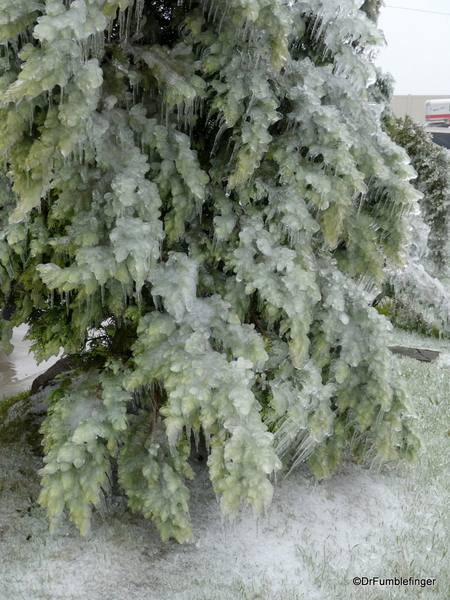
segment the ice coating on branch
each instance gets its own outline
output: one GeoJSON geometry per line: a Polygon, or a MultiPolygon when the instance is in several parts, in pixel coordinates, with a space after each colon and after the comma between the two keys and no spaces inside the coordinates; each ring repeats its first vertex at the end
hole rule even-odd
{"type": "Polygon", "coordinates": [[[153,271],[153,295],[161,297],[167,316],[156,313],[143,318],[140,325],[140,334],[136,347],[136,360],[140,367],[142,379],[135,380],[137,373],[131,377],[130,386],[156,378],[163,381],[170,401],[162,410],[169,443],[174,450],[181,439],[185,423],[196,429],[200,426],[211,436],[209,441],[212,451],[209,463],[211,476],[215,489],[221,496],[221,504],[224,514],[234,514],[243,499],[247,500],[258,514],[270,502],[272,489],[265,476],[280,468],[280,462],[271,446],[272,436],[258,417],[260,408],[251,388],[254,381],[254,364],[263,364],[268,356],[253,330],[240,325],[238,319],[229,312],[229,306],[218,297],[201,299],[196,296],[198,264],[181,254],[172,254],[165,266],[153,271]],[[217,345],[230,349],[235,359],[227,360],[225,354],[214,350],[217,345]],[[228,338],[227,325],[230,321],[235,326],[233,339],[228,338]]]}
{"type": "Polygon", "coordinates": [[[420,194],[420,211],[410,217],[411,242],[405,252],[404,267],[399,269],[391,265],[388,271],[389,282],[395,291],[395,299],[390,298],[391,293],[386,289],[386,297],[380,299],[381,304],[387,306],[394,303],[394,318],[408,327],[408,320],[413,319],[418,327],[431,329],[433,333],[447,331],[450,311],[449,297],[447,287],[449,246],[448,245],[448,232],[449,228],[448,213],[450,182],[449,174],[450,159],[447,150],[434,144],[429,133],[419,124],[414,122],[411,118],[397,119],[391,116],[388,121],[388,129],[395,140],[402,145],[410,157],[416,172],[414,186],[420,194]]]}
{"type": "Polygon", "coordinates": [[[53,42],[57,39],[65,38],[79,40],[86,38],[98,31],[103,31],[107,24],[107,19],[101,11],[99,6],[94,3],[86,3],[85,0],[73,0],[67,10],[63,2],[54,1],[50,2],[47,0],[46,7],[46,15],[42,16],[37,19],[37,25],[34,27],[33,36],[40,41],[49,43],[53,42]]]}
{"type": "MultiPolygon", "coordinates": [[[[270,475],[306,460],[318,478],[330,476],[348,447],[359,457],[371,455],[387,460],[412,456],[418,445],[407,418],[406,400],[390,369],[386,322],[370,305],[385,276],[385,264],[397,264],[408,242],[410,213],[416,209],[418,198],[408,182],[413,175],[402,152],[380,128],[381,105],[374,106],[372,53],[382,37],[353,0],[315,0],[284,5],[277,0],[201,1],[198,6],[105,0],[36,3],[21,0],[0,25],[1,42],[10,49],[0,82],[0,146],[8,176],[0,190],[0,286],[2,302],[15,303],[14,324],[28,322],[37,355],[43,359],[62,348],[81,357],[74,385],[63,381],[45,428],[46,454],[41,501],[55,521],[65,506],[81,531],[88,532],[90,511],[107,476],[110,455],[118,460],[119,479],[132,507],[153,520],[164,539],[191,540],[186,479],[194,475],[189,463],[189,437],[203,435],[210,450],[207,466],[224,515],[232,516],[246,503],[259,515],[272,499],[270,475]]],[[[2,324],[2,340],[9,338],[8,324],[2,324]]]]}
{"type": "Polygon", "coordinates": [[[433,276],[433,263],[428,260],[428,243],[430,227],[424,223],[422,215],[417,215],[411,219],[412,231],[412,240],[408,248],[405,263],[402,268],[392,267],[388,272],[390,280],[400,297],[406,293],[413,308],[417,309],[418,313],[427,312],[431,322],[436,324],[441,328],[448,329],[450,321],[450,294],[446,285],[437,277],[433,276]]]}

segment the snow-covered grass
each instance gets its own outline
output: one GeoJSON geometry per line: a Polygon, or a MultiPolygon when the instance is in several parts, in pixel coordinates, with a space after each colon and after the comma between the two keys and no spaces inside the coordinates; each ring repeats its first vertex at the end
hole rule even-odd
{"type": "Polygon", "coordinates": [[[417,425],[425,446],[415,466],[401,464],[380,470],[347,462],[332,479],[317,484],[305,469],[299,469],[277,485],[270,513],[256,523],[250,515],[243,513],[232,525],[223,523],[203,465],[196,465],[197,476],[191,486],[191,515],[197,539],[193,544],[181,546],[173,542],[161,542],[152,524],[126,511],[120,502],[95,514],[91,538],[83,540],[68,522],[51,536],[43,510],[35,503],[40,489],[36,473],[41,461],[21,448],[0,448],[0,600],[287,600],[350,600],[419,599],[448,600],[450,587],[450,555],[447,550],[450,533],[450,342],[395,331],[392,342],[442,350],[436,363],[420,363],[412,359],[392,356],[393,364],[398,366],[411,393],[413,409],[418,415],[417,425]],[[437,579],[434,586],[408,585],[354,585],[353,577],[437,579]]]}

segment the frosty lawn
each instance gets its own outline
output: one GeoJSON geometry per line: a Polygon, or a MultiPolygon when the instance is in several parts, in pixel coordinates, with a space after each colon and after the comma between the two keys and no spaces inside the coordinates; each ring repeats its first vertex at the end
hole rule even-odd
{"type": "Polygon", "coordinates": [[[359,466],[347,461],[334,477],[319,484],[301,467],[277,485],[271,509],[257,524],[249,514],[240,514],[233,525],[222,526],[219,508],[203,467],[196,466],[197,475],[191,486],[191,515],[196,541],[183,547],[173,542],[161,542],[153,523],[130,514],[121,504],[104,508],[95,514],[92,537],[83,540],[73,526],[65,524],[52,537],[42,509],[37,506],[38,482],[35,472],[40,462],[19,449],[0,449],[1,471],[0,533],[2,546],[0,565],[0,600],[125,600],[327,600],[346,599],[355,600],[414,599],[447,600],[450,587],[450,562],[447,550],[450,537],[450,468],[448,458],[450,450],[450,343],[395,331],[392,343],[439,349],[442,356],[434,363],[420,363],[412,359],[393,356],[410,393],[424,447],[415,466],[403,464],[379,470],[369,465],[359,466]],[[351,581],[357,576],[437,578],[435,587],[355,587],[351,581]]]}

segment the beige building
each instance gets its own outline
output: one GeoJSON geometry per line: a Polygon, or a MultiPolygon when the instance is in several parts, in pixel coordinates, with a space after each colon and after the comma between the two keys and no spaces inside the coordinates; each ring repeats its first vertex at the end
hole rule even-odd
{"type": "Polygon", "coordinates": [[[425,123],[425,103],[427,100],[438,99],[443,99],[450,98],[450,93],[447,95],[394,95],[392,101],[391,106],[394,113],[397,117],[402,117],[409,115],[414,120],[421,123],[425,123]]]}
{"type": "MultiPolygon", "coordinates": [[[[446,95],[401,95],[393,96],[391,107],[396,117],[403,117],[409,115],[415,121],[425,125],[425,104],[427,100],[431,100],[450,99],[450,94],[446,95]]],[[[450,150],[450,127],[434,126],[431,123],[426,129],[435,143],[450,150]]]]}

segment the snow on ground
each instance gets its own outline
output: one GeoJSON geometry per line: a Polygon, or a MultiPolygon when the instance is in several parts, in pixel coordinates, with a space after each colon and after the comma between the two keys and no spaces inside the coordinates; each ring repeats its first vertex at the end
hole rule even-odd
{"type": "Polygon", "coordinates": [[[396,332],[394,343],[408,343],[441,350],[442,354],[436,363],[421,363],[405,357],[393,357],[412,394],[413,405],[418,415],[418,427],[426,446],[415,466],[403,464],[381,470],[347,461],[332,479],[317,484],[303,467],[276,485],[273,503],[267,515],[256,522],[250,514],[242,513],[232,525],[223,523],[204,465],[196,464],[197,477],[191,484],[191,516],[197,541],[187,545],[161,541],[151,523],[126,511],[119,499],[95,514],[91,538],[83,539],[67,521],[51,536],[42,509],[35,503],[40,488],[35,474],[40,459],[29,457],[23,449],[0,448],[0,600],[315,600],[350,600],[419,599],[450,600],[450,560],[447,551],[450,534],[450,470],[448,457],[450,449],[450,411],[449,402],[450,342],[410,336],[396,332]],[[435,585],[354,585],[353,577],[436,579],[435,585]]]}
{"type": "MultiPolygon", "coordinates": [[[[334,479],[318,484],[300,470],[277,487],[272,507],[268,515],[257,523],[250,515],[242,514],[232,526],[222,524],[215,499],[202,467],[193,492],[192,519],[197,538],[194,544],[183,546],[170,542],[162,543],[151,524],[122,510],[96,517],[91,539],[83,540],[70,525],[63,525],[57,535],[50,536],[41,509],[29,500],[29,496],[14,490],[4,495],[0,515],[2,526],[1,536],[5,551],[0,563],[0,590],[4,586],[2,600],[49,598],[53,599],[138,600],[241,598],[323,598],[321,586],[321,569],[337,576],[342,597],[350,597],[351,577],[380,574],[381,557],[376,548],[387,528],[396,531],[405,527],[401,502],[396,492],[388,486],[385,475],[376,475],[349,463],[334,479]]],[[[34,498],[38,488],[32,485],[28,494],[34,498]]],[[[14,465],[9,457],[9,470],[14,465]]]]}

